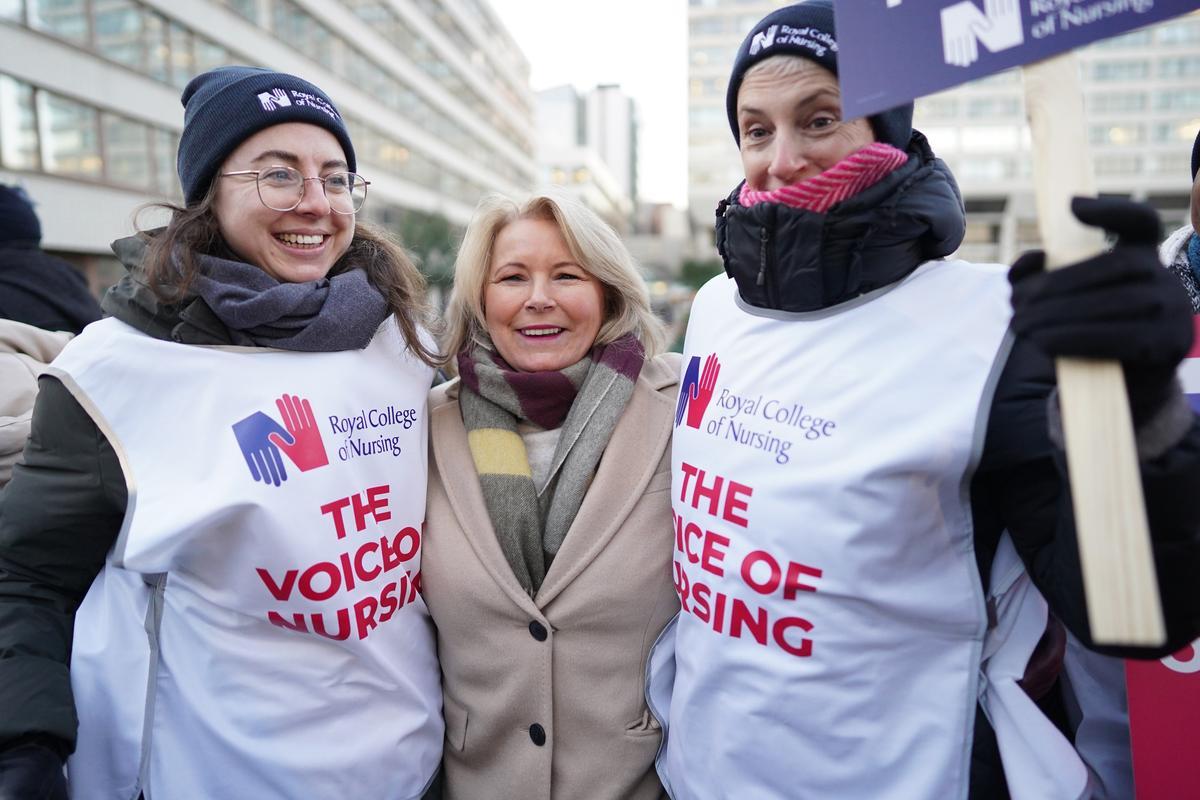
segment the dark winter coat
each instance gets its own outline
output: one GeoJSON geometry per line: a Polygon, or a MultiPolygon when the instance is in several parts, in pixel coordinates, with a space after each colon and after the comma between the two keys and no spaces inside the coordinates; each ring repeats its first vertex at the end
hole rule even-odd
{"type": "Polygon", "coordinates": [[[77,334],[88,324],[101,318],[101,310],[80,271],[65,261],[44,252],[36,242],[2,242],[0,246],[0,318],[14,320],[50,331],[67,331],[77,334]]]}

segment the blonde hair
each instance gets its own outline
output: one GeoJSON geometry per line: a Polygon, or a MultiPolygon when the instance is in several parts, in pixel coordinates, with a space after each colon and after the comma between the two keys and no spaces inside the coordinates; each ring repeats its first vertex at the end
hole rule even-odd
{"type": "Polygon", "coordinates": [[[483,296],[496,239],[502,229],[517,220],[543,220],[556,225],[574,260],[603,286],[605,302],[604,318],[595,341],[597,345],[607,344],[631,333],[642,343],[648,359],[662,352],[666,343],[665,325],[652,313],[646,284],[632,257],[618,235],[592,211],[576,201],[565,196],[547,193],[535,195],[520,203],[503,195],[489,194],[480,203],[467,229],[455,263],[452,293],[446,311],[446,322],[442,348],[454,368],[454,356],[474,343],[494,350],[485,322],[483,296]]]}

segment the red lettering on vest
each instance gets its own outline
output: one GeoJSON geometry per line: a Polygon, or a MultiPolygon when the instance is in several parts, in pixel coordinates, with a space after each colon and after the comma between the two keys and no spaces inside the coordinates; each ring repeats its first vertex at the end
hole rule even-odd
{"type": "Polygon", "coordinates": [[[733,598],[729,636],[741,639],[744,629],[749,629],[751,635],[758,644],[767,645],[767,634],[768,620],[766,608],[758,607],[753,613],[747,604],[739,598],[733,598]]]}
{"type": "Polygon", "coordinates": [[[720,475],[710,475],[696,466],[683,462],[680,467],[683,475],[679,500],[688,504],[713,516],[745,528],[749,525],[748,515],[749,501],[754,491],[751,487],[720,475]]]}
{"type": "Polygon", "coordinates": [[[813,626],[807,620],[797,617],[785,617],[777,620],[773,626],[773,637],[776,644],[786,651],[797,657],[809,657],[812,653],[812,641],[807,638],[802,638],[799,645],[792,645],[785,637],[786,632],[792,628],[799,628],[805,632],[811,631],[813,626]]]}
{"type": "Polygon", "coordinates": [[[823,570],[794,562],[789,562],[785,579],[783,595],[785,599],[791,600],[795,599],[798,591],[816,592],[818,587],[799,581],[802,575],[820,578],[823,574],[823,570]]]}
{"type": "Polygon", "coordinates": [[[776,559],[764,550],[756,550],[749,553],[742,562],[741,571],[741,579],[751,588],[762,595],[768,595],[776,591],[782,580],[782,571],[776,559]],[[754,577],[753,568],[759,564],[765,564],[767,568],[767,575],[765,580],[759,581],[754,577]]]}
{"type": "Polygon", "coordinates": [[[334,521],[336,536],[337,539],[342,539],[346,536],[346,532],[343,517],[341,512],[350,504],[350,498],[342,498],[320,506],[320,510],[322,514],[331,516],[334,521]]]}
{"type": "Polygon", "coordinates": [[[360,546],[355,555],[354,562],[355,572],[360,580],[369,582],[379,575],[384,570],[381,564],[375,566],[369,570],[364,567],[364,559],[367,554],[371,553],[378,552],[380,548],[380,543],[373,541],[369,541],[360,546]]]}
{"type": "Polygon", "coordinates": [[[307,633],[308,629],[303,613],[293,613],[293,619],[290,623],[277,612],[271,611],[268,614],[268,620],[272,624],[285,629],[307,633]]]}
{"type": "Polygon", "coordinates": [[[367,488],[364,492],[337,499],[320,506],[320,511],[333,519],[337,539],[342,540],[347,534],[344,511],[347,507],[351,508],[356,531],[361,532],[366,528],[368,516],[378,524],[391,519],[388,503],[387,494],[390,489],[389,485],[381,485],[367,488]]]}
{"type": "Polygon", "coordinates": [[[366,528],[366,520],[368,516],[372,517],[376,523],[381,523],[390,519],[392,514],[387,510],[388,504],[386,495],[389,490],[389,485],[383,485],[368,488],[362,495],[356,494],[351,496],[356,529],[360,533],[366,528]]]}
{"type": "Polygon", "coordinates": [[[323,601],[333,596],[342,586],[341,574],[337,566],[330,562],[317,562],[304,571],[300,578],[299,589],[302,596],[311,601],[323,601]],[[318,576],[325,576],[324,580],[326,584],[325,588],[319,589],[313,584],[318,580],[318,576]]]}
{"type": "Polygon", "coordinates": [[[349,553],[344,552],[340,554],[340,561],[342,568],[342,573],[344,577],[344,585],[346,591],[352,591],[356,584],[354,571],[352,567],[349,553]]]}
{"type": "Polygon", "coordinates": [[[276,583],[273,578],[267,570],[261,567],[256,570],[261,579],[275,599],[279,601],[286,601],[291,595],[298,571],[293,569],[285,572],[282,584],[276,583]]]}
{"type": "Polygon", "coordinates": [[[398,587],[397,582],[389,582],[385,586],[380,596],[380,602],[382,610],[379,617],[381,623],[385,622],[392,617],[399,607],[399,603],[396,596],[396,591],[398,587]]]}
{"type": "Polygon", "coordinates": [[[345,608],[337,609],[336,616],[338,625],[337,632],[332,634],[327,631],[325,623],[325,613],[310,614],[314,633],[335,640],[342,641],[350,638],[351,628],[349,610],[345,608]]]}
{"type": "Polygon", "coordinates": [[[354,607],[357,635],[360,640],[366,639],[370,631],[377,626],[376,616],[379,606],[378,600],[372,596],[367,596],[355,603],[354,607]]]}
{"type": "Polygon", "coordinates": [[[719,577],[724,577],[724,569],[721,565],[727,553],[722,548],[728,547],[731,539],[711,531],[705,531],[704,544],[700,562],[700,568],[719,577]]]}

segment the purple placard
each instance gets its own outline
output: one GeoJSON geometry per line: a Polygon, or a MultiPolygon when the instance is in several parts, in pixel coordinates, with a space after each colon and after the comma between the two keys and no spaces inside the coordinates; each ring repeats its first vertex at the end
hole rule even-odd
{"type": "Polygon", "coordinates": [[[844,113],[848,118],[866,116],[952,86],[1059,53],[1200,8],[1200,0],[835,0],[839,69],[844,113]]]}

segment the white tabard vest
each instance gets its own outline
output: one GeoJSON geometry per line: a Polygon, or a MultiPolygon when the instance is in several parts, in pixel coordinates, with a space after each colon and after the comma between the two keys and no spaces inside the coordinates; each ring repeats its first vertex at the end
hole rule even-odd
{"type": "Polygon", "coordinates": [[[702,288],[694,304],[685,348],[683,388],[696,377],[679,410],[673,448],[676,582],[683,608],[674,626],[674,662],[657,650],[650,664],[651,707],[669,721],[659,770],[673,798],[851,798],[937,800],[966,797],[976,705],[981,702],[995,725],[1014,797],[1079,797],[1087,779],[1072,751],[1015,683],[1044,629],[1047,612],[1006,535],[994,563],[991,596],[1001,617],[991,631],[975,558],[968,484],[979,454],[1010,312],[1004,268],[954,261],[928,262],[900,283],[826,311],[790,315],[741,307],[734,283],[721,276],[702,288]]]}
{"type": "Polygon", "coordinates": [[[120,536],[76,617],[71,673],[80,722],[78,747],[68,766],[73,798],[182,798],[418,798],[438,767],[443,736],[438,668],[431,624],[420,594],[420,537],[425,508],[428,368],[409,355],[393,322],[387,322],[363,351],[316,353],[190,346],[152,339],[111,318],[93,325],[72,342],[52,367],[118,450],[130,497],[120,536]]]}

